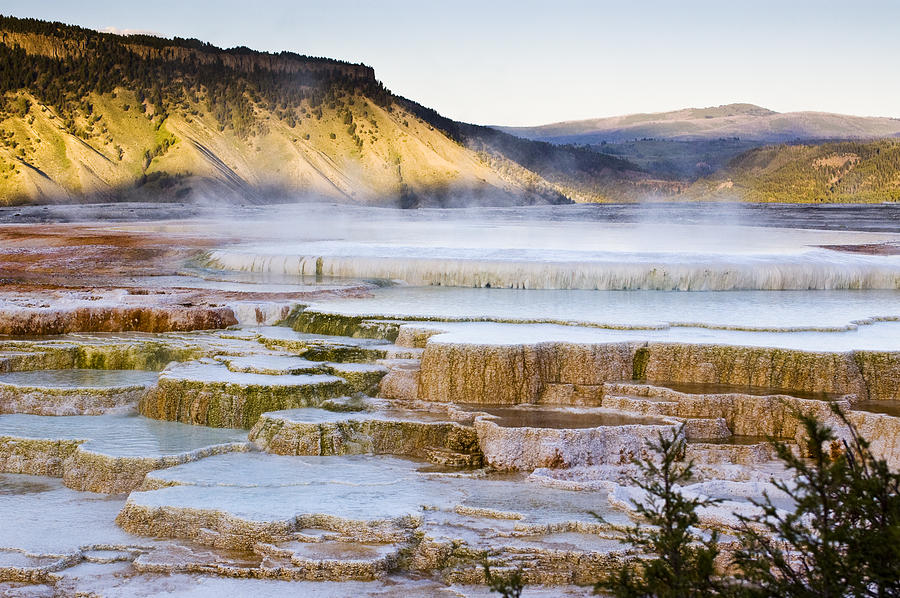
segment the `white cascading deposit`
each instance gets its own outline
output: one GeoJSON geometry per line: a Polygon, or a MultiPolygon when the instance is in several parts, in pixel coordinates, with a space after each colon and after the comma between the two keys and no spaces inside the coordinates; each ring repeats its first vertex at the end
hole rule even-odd
{"type": "Polygon", "coordinates": [[[797,290],[900,289],[900,260],[895,256],[875,256],[847,254],[814,248],[802,253],[726,255],[612,253],[587,253],[582,256],[558,255],[539,261],[520,259],[515,255],[497,256],[495,252],[482,258],[450,251],[444,256],[417,257],[407,248],[400,248],[396,255],[331,255],[279,252],[273,247],[218,249],[209,253],[208,262],[211,267],[227,270],[295,275],[396,280],[415,286],[435,285],[448,286],[541,289],[718,291],[735,290],[797,290]]]}

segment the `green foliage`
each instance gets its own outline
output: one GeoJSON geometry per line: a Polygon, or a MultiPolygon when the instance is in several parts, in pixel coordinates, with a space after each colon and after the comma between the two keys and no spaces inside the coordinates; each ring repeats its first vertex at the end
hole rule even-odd
{"type": "Polygon", "coordinates": [[[284,53],[273,55],[242,48],[222,50],[196,40],[166,39],[149,36],[117,36],[63,24],[0,16],[0,31],[50,36],[58,47],[58,57],[29,54],[19,47],[0,43],[0,94],[26,90],[60,114],[71,116],[78,103],[90,93],[112,94],[117,86],[137,92],[140,111],[152,107],[154,115],[162,115],[180,105],[202,101],[223,129],[232,129],[240,136],[250,135],[258,126],[254,111],[255,104],[267,107],[282,106],[281,116],[291,122],[293,110],[304,102],[316,107],[324,101],[335,102],[340,93],[365,95],[378,105],[388,105],[393,97],[374,77],[370,69],[333,60],[284,53]],[[249,62],[279,60],[288,63],[287,74],[279,69],[235,67],[228,55],[239,55],[249,62]]]}
{"type": "Polygon", "coordinates": [[[678,487],[691,479],[693,463],[683,461],[686,442],[681,431],[669,437],[660,433],[652,446],[659,457],[659,463],[652,459],[635,461],[641,475],[631,477],[631,482],[646,492],[647,499],[634,504],[637,514],[650,525],[636,525],[627,530],[626,540],[640,550],[645,555],[624,565],[617,574],[600,581],[594,589],[608,591],[621,598],[698,598],[723,594],[724,585],[716,576],[715,560],[719,553],[718,534],[714,531],[707,539],[702,538],[696,528],[699,521],[697,508],[718,503],[715,499],[686,498],[678,487]]]}
{"type": "Polygon", "coordinates": [[[776,482],[776,486],[794,500],[797,510],[787,513],[776,508],[768,497],[760,504],[765,514],[761,521],[743,519],[742,545],[734,560],[750,596],[775,596],[791,598],[883,597],[900,595],[900,474],[891,471],[886,462],[873,456],[868,444],[836,406],[835,411],[849,431],[850,440],[838,443],[832,430],[811,417],[799,416],[806,430],[808,459],[800,458],[781,442],[775,444],[779,459],[796,475],[792,483],[776,482]]]}
{"type": "Polygon", "coordinates": [[[838,442],[834,432],[813,417],[797,414],[808,436],[803,457],[781,442],[773,443],[779,459],[795,476],[789,481],[774,481],[775,486],[794,501],[794,511],[779,509],[768,496],[756,504],[762,509],[762,517],[742,517],[738,548],[734,552],[728,577],[717,576],[715,563],[718,552],[716,533],[704,540],[693,530],[698,522],[697,508],[718,502],[706,499],[685,499],[676,488],[691,478],[691,463],[681,463],[685,440],[660,436],[655,446],[659,463],[649,459],[636,462],[642,475],[630,481],[646,491],[649,499],[635,505],[636,510],[652,527],[636,526],[627,531],[627,540],[642,551],[643,556],[626,565],[616,574],[598,583],[595,589],[613,592],[615,596],[633,598],[723,596],[754,598],[883,598],[900,595],[900,474],[872,454],[869,445],[837,406],[832,407],[850,439],[838,442]]]}
{"type": "Polygon", "coordinates": [[[506,573],[498,574],[492,571],[486,556],[482,563],[487,583],[491,593],[497,592],[504,598],[520,598],[525,586],[522,569],[518,568],[506,573]]]}
{"type": "Polygon", "coordinates": [[[716,188],[723,180],[731,181],[733,185],[723,192],[746,200],[770,202],[867,202],[900,201],[900,141],[888,139],[870,142],[841,142],[816,145],[789,145],[767,146],[751,150],[732,159],[722,173],[699,182],[689,193],[695,195],[717,195],[716,188]]]}
{"type": "MultiPolygon", "coordinates": [[[[176,138],[171,135],[167,135],[157,142],[154,147],[145,151],[142,158],[142,169],[146,170],[154,158],[164,155],[168,150],[172,146],[176,143],[176,138]]],[[[120,161],[124,152],[119,147],[117,151],[120,161]]]]}
{"type": "Polygon", "coordinates": [[[23,117],[28,113],[31,105],[30,101],[26,97],[19,96],[13,101],[12,111],[16,116],[23,117]]]}

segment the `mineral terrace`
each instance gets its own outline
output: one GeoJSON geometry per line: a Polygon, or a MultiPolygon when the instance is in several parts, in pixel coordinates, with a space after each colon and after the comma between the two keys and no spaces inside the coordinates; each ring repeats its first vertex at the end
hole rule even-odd
{"type": "MultiPolygon", "coordinates": [[[[418,266],[402,256],[338,260],[351,279],[303,268],[300,254],[273,264],[271,251],[245,269],[238,258],[251,250],[214,225],[134,222],[121,225],[44,223],[0,226],[0,566],[0,594],[12,596],[154,596],[162,594],[300,596],[487,596],[481,562],[487,557],[497,571],[522,567],[531,596],[587,596],[594,580],[634,554],[622,539],[639,495],[626,479],[659,433],[685,435],[697,478],[682,491],[726,499],[701,513],[702,526],[729,531],[765,492],[780,498],[770,481],[785,475],[766,439],[799,443],[797,413],[816,414],[841,430],[829,406],[838,403],[878,453],[900,468],[900,267],[895,256],[857,256],[819,248],[786,259],[796,266],[830,251],[839,256],[808,271],[826,290],[744,289],[751,294],[695,293],[699,307],[682,304],[689,292],[583,290],[603,264],[580,270],[569,255],[543,270],[555,290],[382,288],[418,266]],[[834,280],[860,270],[868,288],[829,296],[834,280]],[[776,306],[748,312],[757,299],[776,306]],[[563,313],[590,300],[607,303],[563,313]],[[579,274],[567,289],[565,268],[579,274]]],[[[493,258],[482,272],[497,271],[503,286],[534,289],[537,265],[522,270],[493,258]]],[[[459,262],[460,287],[484,286],[472,277],[479,265],[459,262]]],[[[774,285],[759,265],[741,271],[741,289],[751,279],[774,285]]],[[[438,259],[407,282],[427,284],[438,259]]],[[[883,242],[866,237],[848,242],[883,242]]]]}

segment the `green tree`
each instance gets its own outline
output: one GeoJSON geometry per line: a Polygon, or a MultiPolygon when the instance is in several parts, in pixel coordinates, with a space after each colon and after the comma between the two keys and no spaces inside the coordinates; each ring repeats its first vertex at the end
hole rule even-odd
{"type": "Polygon", "coordinates": [[[693,461],[684,462],[686,442],[680,430],[669,437],[660,432],[652,447],[658,457],[634,461],[641,473],[630,478],[632,483],[646,492],[646,500],[633,502],[636,512],[648,525],[637,524],[626,531],[626,541],[642,550],[643,556],[626,563],[619,571],[596,584],[595,591],[605,591],[622,598],[694,598],[721,595],[724,587],[715,570],[719,539],[716,531],[703,538],[696,527],[699,521],[696,509],[718,503],[716,499],[688,498],[678,488],[692,478],[693,461]]]}
{"type": "Polygon", "coordinates": [[[517,568],[506,573],[498,574],[491,570],[487,555],[482,562],[486,581],[491,593],[497,592],[504,598],[520,598],[525,586],[522,568],[517,568]]]}
{"type": "Polygon", "coordinates": [[[13,108],[13,112],[18,116],[23,117],[28,113],[31,106],[30,102],[26,97],[18,96],[14,102],[13,108]]]}
{"type": "Polygon", "coordinates": [[[791,481],[775,481],[777,488],[789,496],[797,506],[792,512],[777,508],[768,495],[758,503],[765,513],[760,521],[743,518],[741,549],[736,552],[734,562],[743,585],[751,596],[813,598],[900,596],[900,474],[891,471],[886,461],[873,456],[869,445],[838,407],[834,408],[850,439],[838,442],[833,431],[812,417],[798,415],[805,428],[807,458],[801,458],[783,443],[774,443],[778,457],[795,475],[791,481]]]}

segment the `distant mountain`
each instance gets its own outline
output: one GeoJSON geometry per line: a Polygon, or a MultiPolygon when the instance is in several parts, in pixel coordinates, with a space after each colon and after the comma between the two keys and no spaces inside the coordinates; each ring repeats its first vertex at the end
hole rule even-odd
{"type": "Polygon", "coordinates": [[[692,108],[669,112],[631,115],[615,117],[555,123],[536,127],[496,127],[506,132],[523,138],[562,144],[585,144],[618,143],[644,139],[693,141],[732,138],[736,137],[743,141],[765,143],[778,143],[799,140],[874,139],[900,135],[900,119],[880,117],[861,117],[819,112],[802,112],[780,113],[750,104],[729,104],[722,106],[698,109],[692,108]]]}
{"type": "Polygon", "coordinates": [[[528,141],[492,129],[455,122],[385,89],[369,66],[284,52],[275,54],[240,48],[224,50],[198,40],[115,35],[63,24],[0,16],[0,203],[68,200],[141,198],[165,201],[199,198],[263,201],[307,195],[347,201],[389,203],[402,206],[547,203],[611,199],[643,188],[652,178],[628,161],[585,149],[528,141]]]}
{"type": "Polygon", "coordinates": [[[730,161],[726,167],[712,175],[698,180],[687,189],[682,197],[686,199],[770,202],[900,202],[900,139],[866,142],[842,142],[813,145],[782,145],[761,147],[744,153],[730,161]]]}

